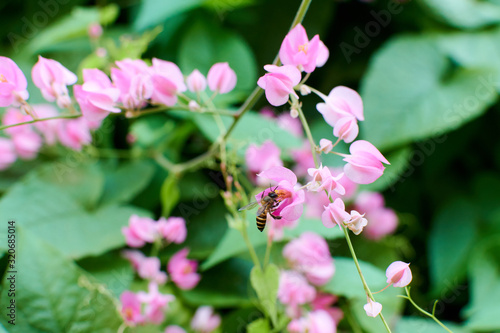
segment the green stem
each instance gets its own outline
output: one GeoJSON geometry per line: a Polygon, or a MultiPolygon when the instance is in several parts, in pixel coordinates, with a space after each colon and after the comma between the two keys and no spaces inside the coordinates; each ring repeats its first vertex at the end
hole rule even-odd
{"type": "Polygon", "coordinates": [[[29,121],[14,124],[2,126],[0,126],[0,130],[3,130],[12,127],[28,124],[55,119],[67,119],[78,118],[83,115],[79,114],[70,114],[66,115],[61,115],[52,117],[44,118],[39,118],[29,121]]]}
{"type": "Polygon", "coordinates": [[[264,260],[264,268],[268,265],[270,258],[271,251],[273,242],[271,237],[268,236],[267,244],[266,249],[264,260]]]}
{"type": "Polygon", "coordinates": [[[428,312],[424,310],[415,303],[411,298],[409,289],[406,285],[405,290],[407,294],[407,297],[403,296],[400,296],[407,299],[408,299],[413,306],[422,313],[431,318],[444,329],[448,332],[450,333],[454,333],[449,329],[439,320],[435,316],[435,315],[428,312]]]}
{"type": "Polygon", "coordinates": [[[253,246],[251,243],[247,233],[247,227],[246,223],[241,223],[242,227],[241,227],[240,231],[245,242],[247,246],[251,257],[255,267],[257,267],[260,269],[262,269],[260,262],[253,246]]]}
{"type": "Polygon", "coordinates": [[[298,109],[299,117],[301,121],[303,127],[305,131],[310,144],[313,157],[315,166],[317,168],[319,167],[318,162],[317,154],[316,153],[316,145],[312,136],[312,134],[308,125],[308,123],[305,117],[301,107],[299,105],[298,109]]]}

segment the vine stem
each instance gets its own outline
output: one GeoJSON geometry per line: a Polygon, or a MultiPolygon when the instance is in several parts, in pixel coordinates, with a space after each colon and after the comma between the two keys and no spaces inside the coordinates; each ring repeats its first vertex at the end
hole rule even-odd
{"type": "Polygon", "coordinates": [[[412,305],[418,310],[422,313],[431,318],[444,329],[450,333],[454,333],[444,325],[434,314],[435,305],[434,304],[433,314],[430,313],[426,311],[417,305],[413,300],[410,295],[410,292],[408,286],[406,286],[405,289],[407,296],[400,295],[398,296],[409,300],[412,305]]]}
{"type": "Polygon", "coordinates": [[[78,118],[82,115],[80,114],[70,114],[66,115],[61,115],[52,117],[42,118],[37,118],[30,121],[23,122],[9,125],[1,126],[0,125],[0,130],[3,130],[12,127],[35,123],[38,122],[56,119],[67,119],[78,118]]]}

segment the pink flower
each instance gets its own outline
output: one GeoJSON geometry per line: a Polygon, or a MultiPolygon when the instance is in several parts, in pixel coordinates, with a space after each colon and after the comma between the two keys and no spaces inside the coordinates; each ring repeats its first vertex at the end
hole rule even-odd
{"type": "Polygon", "coordinates": [[[332,305],[337,302],[338,298],[337,296],[330,294],[318,292],[316,298],[311,302],[312,310],[323,310],[327,312],[331,316],[335,323],[339,323],[342,319],[344,315],[342,310],[337,307],[333,307],[332,305]]]}
{"type": "Polygon", "coordinates": [[[90,23],[87,30],[88,34],[91,39],[95,39],[99,38],[102,34],[103,33],[103,29],[101,25],[97,22],[92,22],[94,23],[90,23]]]}
{"type": "Polygon", "coordinates": [[[331,203],[329,199],[325,192],[312,192],[306,191],[305,196],[306,194],[306,206],[305,204],[306,209],[305,216],[309,218],[317,218],[321,219],[322,213],[325,211],[324,206],[329,206],[327,205],[331,203]]]}
{"type": "Polygon", "coordinates": [[[326,46],[320,42],[319,35],[316,35],[309,41],[307,34],[303,26],[299,23],[287,34],[282,43],[279,53],[280,58],[283,64],[286,65],[300,66],[299,68],[310,74],[315,69],[318,64],[323,65],[328,57],[326,46]]]}
{"type": "Polygon", "coordinates": [[[309,142],[305,141],[300,149],[290,149],[290,153],[293,159],[296,163],[293,170],[297,175],[299,177],[305,177],[308,173],[308,169],[315,167],[314,159],[309,142]]]}
{"type": "Polygon", "coordinates": [[[153,85],[151,80],[150,71],[148,67],[144,61],[139,59],[125,59],[120,61],[116,61],[117,68],[111,68],[111,76],[114,84],[120,91],[120,100],[126,109],[138,109],[146,105],[147,101],[153,95],[153,85]]]}
{"type": "Polygon", "coordinates": [[[141,302],[138,296],[134,293],[130,291],[126,291],[121,294],[120,298],[121,306],[120,312],[125,321],[129,325],[134,325],[143,323],[144,319],[141,313],[141,302]]]}
{"type": "MultiPolygon", "coordinates": [[[[262,178],[256,178],[256,174],[257,174],[272,167],[279,166],[283,166],[283,163],[280,157],[281,151],[271,140],[267,140],[260,147],[254,144],[250,144],[245,153],[245,158],[249,173],[252,181],[256,182],[262,178]]],[[[259,185],[266,185],[261,182],[259,185]]]]}
{"type": "Polygon", "coordinates": [[[316,61],[316,67],[321,67],[325,64],[329,57],[329,51],[328,49],[322,41],[320,41],[319,46],[318,55],[316,61]]]}
{"type": "Polygon", "coordinates": [[[25,76],[14,61],[6,57],[0,56],[0,107],[7,107],[11,105],[17,106],[23,103],[29,96],[27,89],[27,81],[25,76]]]}
{"type": "Polygon", "coordinates": [[[151,68],[151,79],[153,90],[151,98],[153,102],[166,105],[167,106],[174,106],[177,102],[177,93],[185,91],[186,87],[184,83],[184,77],[177,65],[172,62],[162,60],[153,57],[152,62],[153,64],[151,68]]]}
{"type": "Polygon", "coordinates": [[[303,137],[303,130],[302,125],[299,119],[298,118],[294,118],[287,112],[285,112],[278,115],[277,120],[278,126],[288,131],[298,138],[303,137]]]}
{"type": "Polygon", "coordinates": [[[356,118],[352,116],[346,116],[339,119],[336,123],[334,127],[333,134],[340,139],[348,143],[352,142],[357,136],[359,132],[359,129],[356,118]]]}
{"type": "Polygon", "coordinates": [[[398,218],[396,214],[393,210],[388,208],[383,207],[366,213],[366,217],[371,222],[366,226],[364,234],[366,238],[374,240],[378,240],[389,234],[393,234],[398,225],[398,218]]]}
{"type": "Polygon", "coordinates": [[[304,273],[309,282],[315,285],[320,286],[326,284],[331,278],[335,271],[333,260],[331,257],[328,245],[322,237],[312,232],[304,232],[298,239],[294,239],[285,246],[283,250],[283,255],[288,261],[292,268],[300,272],[304,273]]]}
{"type": "Polygon", "coordinates": [[[382,309],[382,304],[375,302],[369,298],[368,299],[368,303],[364,305],[364,309],[366,312],[367,316],[373,317],[377,317],[380,313],[382,309]]]}
{"type": "Polygon", "coordinates": [[[84,145],[91,143],[92,139],[89,127],[86,120],[83,117],[75,119],[71,119],[58,122],[57,131],[57,135],[61,144],[76,151],[80,151],[84,145]]]}
{"type": "Polygon", "coordinates": [[[298,96],[292,87],[296,86],[300,82],[301,74],[299,70],[293,66],[287,65],[279,67],[274,65],[267,65],[263,67],[267,72],[270,72],[259,78],[257,83],[261,88],[265,90],[266,97],[270,104],[274,106],[279,106],[284,104],[288,101],[290,93],[291,94],[298,98],[298,96]]]}
{"type": "Polygon", "coordinates": [[[336,177],[332,176],[330,169],[321,165],[318,169],[313,168],[309,168],[308,171],[309,175],[313,178],[307,185],[307,190],[317,192],[326,190],[329,196],[332,191],[334,191],[341,195],[345,195],[345,188],[338,182],[343,176],[343,172],[336,177]]]}
{"type": "Polygon", "coordinates": [[[32,67],[32,78],[34,83],[41,91],[43,96],[47,101],[52,102],[57,101],[58,106],[62,108],[66,108],[72,104],[68,94],[67,85],[71,85],[77,82],[77,76],[58,62],[52,59],[47,59],[39,56],[38,62],[32,67]]]}
{"type": "Polygon", "coordinates": [[[325,103],[321,103],[317,104],[317,109],[323,116],[325,120],[333,128],[339,119],[348,116],[352,116],[359,120],[364,120],[363,111],[363,103],[360,95],[356,91],[344,86],[338,86],[333,88],[325,100],[325,103]]]}
{"type": "MultiPolygon", "coordinates": [[[[57,119],[47,120],[34,123],[35,128],[41,133],[44,138],[46,144],[50,145],[54,145],[57,140],[57,131],[58,123],[65,120],[57,119]]],[[[51,104],[35,104],[37,105],[32,105],[33,109],[37,115],[41,118],[45,118],[54,117],[58,115],[57,109],[51,104]]]]}
{"type": "Polygon", "coordinates": [[[319,151],[324,152],[322,153],[328,154],[333,149],[333,145],[332,141],[323,138],[323,139],[320,140],[320,147],[319,151]]]}
{"type": "Polygon", "coordinates": [[[156,257],[144,257],[139,263],[137,270],[139,276],[144,279],[150,280],[160,285],[165,284],[167,280],[167,277],[166,273],[161,271],[160,268],[161,266],[160,259],[156,257]]]}
{"type": "Polygon", "coordinates": [[[237,76],[233,69],[231,69],[228,63],[224,62],[225,63],[217,63],[212,66],[209,71],[207,77],[209,87],[211,91],[218,91],[221,95],[229,92],[235,88],[237,80],[237,76]]]}
{"type": "Polygon", "coordinates": [[[86,119],[94,121],[100,121],[106,117],[110,112],[117,113],[121,112],[121,110],[115,106],[120,96],[120,90],[112,85],[111,81],[107,75],[98,69],[83,69],[83,75],[84,81],[83,85],[75,85],[73,89],[75,97],[80,107],[82,114],[86,119]]]}
{"type": "Polygon", "coordinates": [[[14,145],[11,140],[10,140],[6,138],[0,137],[0,170],[4,170],[6,169],[12,164],[16,161],[17,157],[15,153],[14,145]]]}
{"type": "Polygon", "coordinates": [[[29,160],[34,159],[37,155],[42,145],[42,140],[41,136],[33,131],[25,131],[23,132],[17,132],[12,135],[12,140],[16,153],[20,158],[29,160]]]}
{"type": "Polygon", "coordinates": [[[355,235],[359,235],[363,230],[363,229],[367,224],[368,222],[366,218],[364,218],[364,214],[361,215],[360,213],[354,210],[352,210],[350,215],[350,219],[348,221],[344,221],[344,223],[348,229],[350,229],[355,235]]]}
{"type": "Polygon", "coordinates": [[[187,234],[186,224],[184,219],[180,217],[171,217],[167,219],[161,218],[158,222],[157,226],[158,228],[158,232],[163,235],[163,236],[168,242],[172,242],[178,244],[182,243],[185,241],[187,234]]]}
{"type": "Polygon", "coordinates": [[[155,221],[149,218],[145,217],[140,217],[136,215],[132,215],[129,220],[129,227],[122,227],[122,232],[125,236],[127,245],[131,247],[136,247],[136,248],[144,246],[146,242],[151,243],[153,242],[157,234],[157,229],[155,221]]]}
{"type": "Polygon", "coordinates": [[[124,250],[123,252],[122,250],[122,255],[125,259],[129,260],[133,268],[137,271],[139,268],[141,264],[146,257],[145,256],[142,252],[135,250],[124,250]]]}
{"type": "Polygon", "coordinates": [[[139,292],[138,296],[141,302],[146,304],[144,311],[144,315],[145,321],[155,324],[159,324],[163,322],[165,315],[165,313],[168,307],[168,303],[174,300],[176,298],[172,295],[167,295],[159,293],[157,284],[153,282],[149,282],[149,288],[148,293],[143,292],[139,292]]]}
{"type": "Polygon", "coordinates": [[[200,279],[200,275],[196,273],[197,268],[198,264],[195,260],[188,260],[187,257],[189,251],[188,247],[179,251],[173,255],[168,263],[167,268],[173,282],[180,288],[184,290],[188,290],[194,288],[198,283],[200,279]]]}
{"type": "Polygon", "coordinates": [[[202,73],[197,69],[196,69],[187,77],[186,81],[188,89],[192,92],[200,92],[205,90],[206,88],[207,83],[206,79],[202,73]]]}
{"type": "Polygon", "coordinates": [[[332,228],[336,225],[338,225],[340,229],[342,224],[350,219],[350,215],[345,211],[345,205],[341,198],[337,198],[334,202],[329,204],[329,205],[324,207],[325,209],[322,215],[322,221],[324,226],[328,228],[332,228]]]}
{"type": "Polygon", "coordinates": [[[316,294],[316,290],[313,286],[309,285],[305,277],[299,273],[294,271],[282,271],[280,275],[279,285],[278,292],[278,298],[282,304],[288,305],[293,307],[311,302],[315,298],[316,294]]]}
{"type": "Polygon", "coordinates": [[[208,333],[212,332],[220,326],[221,320],[220,315],[214,314],[212,306],[200,306],[196,311],[191,321],[190,325],[193,330],[200,333],[208,333]]]}
{"type": "Polygon", "coordinates": [[[344,158],[347,163],[344,167],[344,172],[347,177],[358,184],[367,184],[372,183],[380,177],[383,173],[385,168],[381,163],[390,164],[385,157],[381,154],[379,150],[369,142],[364,140],[359,140],[353,143],[352,143],[349,150],[351,154],[344,158]]]}
{"type": "Polygon", "coordinates": [[[166,327],[164,333],[186,333],[186,331],[182,328],[180,326],[174,325],[170,325],[166,327]]]}
{"type": "MultiPolygon", "coordinates": [[[[295,190],[294,188],[297,183],[297,178],[291,170],[280,166],[276,166],[266,170],[257,175],[259,177],[274,182],[277,195],[278,193],[280,203],[276,210],[273,213],[274,216],[281,216],[280,223],[284,224],[288,224],[298,220],[303,212],[303,204],[305,200],[305,195],[303,190],[295,190]]],[[[255,196],[256,201],[260,201],[262,196],[266,196],[273,189],[269,188],[260,193],[255,196]]]]}
{"type": "Polygon", "coordinates": [[[401,261],[395,261],[389,265],[386,271],[387,283],[393,284],[394,287],[405,287],[410,283],[412,279],[412,275],[411,271],[409,267],[409,263],[405,263],[401,261]]]}
{"type": "Polygon", "coordinates": [[[331,316],[324,310],[319,309],[308,313],[306,317],[301,318],[292,320],[288,325],[287,328],[290,333],[336,333],[337,331],[335,322],[331,316]]]}
{"type": "MultiPolygon", "coordinates": [[[[354,196],[358,189],[359,185],[354,182],[348,178],[347,177],[343,177],[338,180],[338,182],[344,187],[345,191],[345,195],[344,193],[343,198],[344,200],[348,200],[350,199],[354,196]]],[[[342,173],[344,172],[341,168],[331,168],[331,172],[334,177],[336,177],[342,173]]],[[[334,191],[331,195],[334,200],[337,196],[338,197],[334,191]]]]}
{"type": "MultiPolygon", "coordinates": [[[[2,118],[2,122],[4,126],[17,124],[33,120],[30,116],[23,114],[20,109],[14,108],[8,108],[5,112],[2,118]]],[[[4,130],[7,134],[11,135],[22,132],[31,131],[31,124],[24,124],[26,125],[21,125],[8,128],[4,130]]]]}
{"type": "Polygon", "coordinates": [[[372,192],[364,191],[359,193],[355,199],[354,205],[357,210],[361,212],[368,213],[379,209],[385,207],[385,201],[383,195],[377,192],[372,192]]]}

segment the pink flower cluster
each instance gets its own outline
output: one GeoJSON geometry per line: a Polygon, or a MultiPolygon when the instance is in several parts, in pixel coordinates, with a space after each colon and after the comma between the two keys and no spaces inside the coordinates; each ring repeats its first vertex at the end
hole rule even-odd
{"type": "MultiPolygon", "coordinates": [[[[210,333],[216,330],[220,326],[221,322],[221,317],[213,312],[213,308],[209,306],[200,306],[196,311],[192,319],[191,318],[190,326],[193,331],[197,333],[210,333]]],[[[171,325],[165,328],[165,333],[187,333],[184,329],[176,325],[171,325]]]]}
{"type": "Polygon", "coordinates": [[[341,320],[343,314],[341,310],[332,306],[338,299],[333,295],[319,292],[316,287],[326,284],[331,278],[335,271],[334,263],[325,240],[320,236],[311,232],[306,232],[286,245],[283,250],[283,255],[286,259],[291,269],[282,271],[280,277],[278,293],[278,298],[282,304],[286,305],[286,312],[293,319],[288,326],[289,332],[316,332],[316,329],[321,329],[317,332],[335,332],[337,323],[341,320]],[[312,308],[310,312],[305,312],[305,308],[312,308]]]}
{"type": "Polygon", "coordinates": [[[398,225],[398,218],[396,214],[392,209],[385,207],[384,197],[380,193],[372,192],[361,192],[356,198],[354,202],[354,206],[357,211],[364,212],[366,217],[370,222],[366,227],[364,231],[365,237],[369,239],[378,240],[385,236],[394,232],[398,225]]]}
{"type": "Polygon", "coordinates": [[[187,231],[184,219],[179,217],[161,218],[157,221],[146,217],[140,217],[136,215],[132,215],[129,220],[129,226],[123,227],[122,232],[124,235],[128,246],[137,248],[142,247],[147,243],[152,243],[159,238],[163,238],[170,243],[172,242],[178,244],[183,243],[187,235],[187,231]]]}

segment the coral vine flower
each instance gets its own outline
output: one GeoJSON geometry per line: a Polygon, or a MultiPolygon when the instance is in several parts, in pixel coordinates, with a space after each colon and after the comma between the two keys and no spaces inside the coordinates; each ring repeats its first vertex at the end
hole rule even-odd
{"type": "MultiPolygon", "coordinates": [[[[283,166],[283,163],[280,157],[281,151],[271,140],[266,140],[260,147],[254,144],[250,144],[245,154],[245,159],[252,181],[257,182],[258,180],[264,180],[261,178],[257,178],[256,175],[257,174],[272,167],[279,166],[283,166]]],[[[265,182],[262,181],[257,184],[264,186],[265,182]]]]}
{"type": "Polygon", "coordinates": [[[203,333],[210,333],[214,331],[214,330],[218,328],[221,322],[221,317],[213,312],[213,308],[210,306],[200,306],[196,311],[191,321],[190,325],[192,329],[196,332],[203,333]]]}
{"type": "Polygon", "coordinates": [[[315,285],[319,286],[323,285],[329,281],[333,275],[335,271],[334,263],[329,250],[328,245],[324,238],[312,232],[305,232],[300,237],[289,242],[283,249],[283,255],[290,264],[292,268],[300,272],[304,273],[309,282],[315,285]]]}
{"type": "Polygon", "coordinates": [[[391,284],[395,287],[405,287],[410,283],[412,279],[412,275],[411,271],[409,267],[409,263],[405,263],[401,261],[395,261],[389,265],[386,271],[387,283],[391,284]]]}
{"type": "Polygon", "coordinates": [[[162,59],[152,58],[151,77],[153,91],[151,96],[152,102],[163,104],[167,106],[172,106],[176,104],[177,100],[177,92],[184,92],[186,88],[184,81],[183,75],[177,65],[172,62],[161,60],[162,59]]]}
{"type": "Polygon", "coordinates": [[[186,333],[186,331],[182,328],[180,326],[174,325],[170,325],[166,327],[164,333],[186,333]]]}
{"type": "Polygon", "coordinates": [[[87,119],[81,118],[65,120],[57,123],[57,129],[56,129],[58,138],[61,144],[76,151],[80,151],[84,145],[89,144],[92,140],[90,129],[86,120],[87,119]]]}
{"type": "Polygon", "coordinates": [[[138,297],[141,302],[146,304],[144,311],[144,317],[146,321],[151,323],[158,324],[162,323],[164,319],[166,311],[168,307],[168,303],[176,299],[173,295],[166,294],[161,294],[158,290],[158,285],[154,282],[150,282],[148,288],[148,293],[142,292],[138,292],[138,297]]]}
{"type": "Polygon", "coordinates": [[[27,82],[26,77],[14,61],[6,57],[0,56],[0,107],[7,107],[11,105],[17,106],[23,103],[29,96],[27,89],[27,82]]]}
{"type": "Polygon", "coordinates": [[[317,109],[323,116],[325,120],[330,126],[334,127],[339,119],[348,116],[352,116],[361,121],[364,120],[363,109],[363,103],[360,95],[354,90],[344,86],[338,86],[333,88],[329,94],[325,99],[325,103],[321,103],[317,104],[317,109]]]}
{"type": "Polygon", "coordinates": [[[352,142],[358,135],[359,131],[359,128],[355,117],[351,116],[347,116],[339,119],[336,123],[333,130],[333,135],[344,141],[348,143],[352,142]]]}
{"type": "Polygon", "coordinates": [[[318,169],[313,168],[309,168],[308,171],[309,175],[313,178],[307,185],[307,189],[310,191],[314,191],[316,192],[326,190],[329,196],[332,191],[334,191],[341,195],[345,195],[345,188],[338,182],[343,176],[343,172],[336,177],[332,176],[330,169],[321,165],[318,169]]]}
{"type": "Polygon", "coordinates": [[[144,246],[147,242],[152,243],[154,240],[157,233],[157,227],[155,222],[153,219],[145,217],[140,217],[136,215],[132,215],[129,220],[129,227],[122,227],[122,232],[126,238],[126,242],[128,246],[137,248],[144,246]]]}
{"type": "Polygon", "coordinates": [[[6,138],[0,137],[0,170],[2,170],[6,169],[12,164],[16,161],[17,157],[15,153],[14,145],[13,145],[12,141],[6,138]]]}
{"type": "Polygon", "coordinates": [[[367,316],[373,317],[377,317],[380,313],[382,309],[382,304],[375,302],[369,298],[368,299],[368,303],[364,305],[364,309],[366,312],[367,316]]]}
{"type": "Polygon", "coordinates": [[[111,68],[111,76],[114,84],[120,91],[120,100],[126,109],[137,109],[146,105],[147,101],[153,94],[153,86],[150,75],[150,70],[144,61],[139,59],[125,59],[120,61],[116,61],[117,68],[111,68]]]}
{"type": "MultiPolygon", "coordinates": [[[[280,204],[274,212],[273,215],[282,217],[279,223],[286,225],[299,219],[303,212],[303,204],[305,200],[305,194],[303,189],[295,190],[294,188],[297,183],[297,177],[292,171],[284,167],[277,166],[266,170],[256,176],[266,180],[268,184],[271,180],[277,187],[276,191],[280,198],[280,204]]],[[[269,188],[255,196],[255,198],[259,203],[262,196],[265,196],[273,189],[269,188]]]]}
{"type": "Polygon", "coordinates": [[[307,303],[311,302],[315,298],[316,294],[316,290],[313,286],[309,285],[305,277],[299,273],[294,271],[282,271],[280,275],[279,285],[278,292],[278,298],[282,304],[288,305],[293,307],[307,303]]]}
{"type": "Polygon", "coordinates": [[[319,151],[324,153],[327,154],[333,149],[333,145],[332,141],[322,138],[320,141],[319,151]]]}
{"type": "Polygon", "coordinates": [[[363,229],[367,224],[367,220],[358,211],[352,210],[350,214],[345,211],[345,205],[341,198],[337,198],[334,202],[325,207],[324,206],[325,210],[322,215],[322,221],[325,227],[330,228],[334,227],[336,223],[340,228],[342,224],[349,228],[353,233],[357,235],[361,233],[363,229]]]}
{"type": "Polygon", "coordinates": [[[112,85],[111,81],[107,75],[98,69],[83,69],[83,77],[84,81],[83,85],[75,85],[73,89],[75,98],[79,105],[82,113],[85,118],[92,121],[100,121],[106,117],[110,112],[117,113],[121,112],[121,110],[115,106],[120,96],[120,90],[112,85]]]}
{"type": "Polygon", "coordinates": [[[167,219],[161,218],[157,224],[158,232],[163,235],[168,242],[172,242],[178,244],[182,243],[185,241],[187,234],[186,223],[184,219],[180,217],[171,217],[167,219]]]}
{"type": "Polygon", "coordinates": [[[77,76],[58,62],[52,59],[47,59],[39,56],[38,62],[32,67],[32,78],[34,83],[41,91],[44,98],[50,102],[57,101],[58,107],[65,108],[72,104],[68,94],[67,85],[71,85],[77,82],[77,76]]]}
{"type": "Polygon", "coordinates": [[[194,288],[198,283],[200,279],[200,275],[196,273],[197,268],[198,264],[195,260],[188,260],[187,257],[189,250],[187,247],[174,254],[168,263],[167,268],[173,282],[180,288],[184,290],[188,290],[194,288]]]}
{"type": "Polygon", "coordinates": [[[122,306],[120,312],[126,323],[133,326],[141,323],[145,320],[141,313],[141,302],[137,294],[130,291],[126,291],[121,294],[120,299],[122,306]]]}
{"type": "Polygon", "coordinates": [[[12,141],[14,145],[15,150],[17,154],[20,158],[29,160],[34,159],[37,155],[42,145],[42,140],[41,136],[37,133],[33,131],[28,130],[23,132],[17,132],[12,135],[12,141]]]}
{"type": "Polygon", "coordinates": [[[291,65],[287,65],[279,67],[274,65],[267,65],[263,67],[267,72],[270,72],[259,78],[257,83],[265,92],[266,97],[270,104],[274,106],[279,106],[284,104],[288,101],[290,93],[291,94],[298,98],[298,96],[292,87],[296,86],[300,82],[301,78],[301,74],[298,69],[291,65]]]}
{"type": "Polygon", "coordinates": [[[284,65],[300,66],[298,67],[308,73],[313,72],[315,68],[323,65],[326,61],[328,57],[328,50],[324,44],[320,40],[318,35],[316,35],[309,41],[306,31],[303,26],[299,23],[288,33],[284,39],[280,48],[279,55],[281,60],[284,65]]]}
{"type": "Polygon", "coordinates": [[[301,318],[292,320],[288,325],[287,328],[290,333],[337,333],[336,324],[334,320],[327,311],[320,309],[308,313],[306,317],[301,317],[301,318]]]}
{"type": "Polygon", "coordinates": [[[197,69],[196,69],[187,77],[186,81],[188,89],[192,92],[200,92],[205,90],[206,89],[207,81],[203,74],[197,69]]]}
{"type": "Polygon", "coordinates": [[[384,197],[380,193],[374,192],[365,192],[360,193],[356,198],[354,203],[355,209],[366,214],[366,218],[370,220],[370,224],[365,228],[364,235],[369,239],[377,240],[380,239],[386,235],[391,234],[396,230],[398,223],[398,218],[394,210],[385,207],[384,197]]]}
{"type": "Polygon", "coordinates": [[[229,92],[235,88],[237,81],[237,77],[235,72],[231,68],[227,62],[222,63],[217,63],[212,66],[209,71],[207,77],[208,85],[211,91],[216,91],[221,94],[224,94],[229,92]]]}
{"type": "Polygon", "coordinates": [[[161,264],[160,259],[156,257],[144,257],[139,264],[137,270],[138,274],[141,278],[153,281],[156,283],[161,285],[166,283],[167,279],[166,273],[160,270],[161,264]]]}
{"type": "Polygon", "coordinates": [[[351,154],[343,159],[348,163],[344,167],[344,172],[347,177],[358,184],[367,184],[372,183],[380,177],[383,173],[385,168],[381,163],[390,164],[387,160],[373,144],[364,140],[359,140],[351,144],[350,149],[349,148],[351,154]]]}

